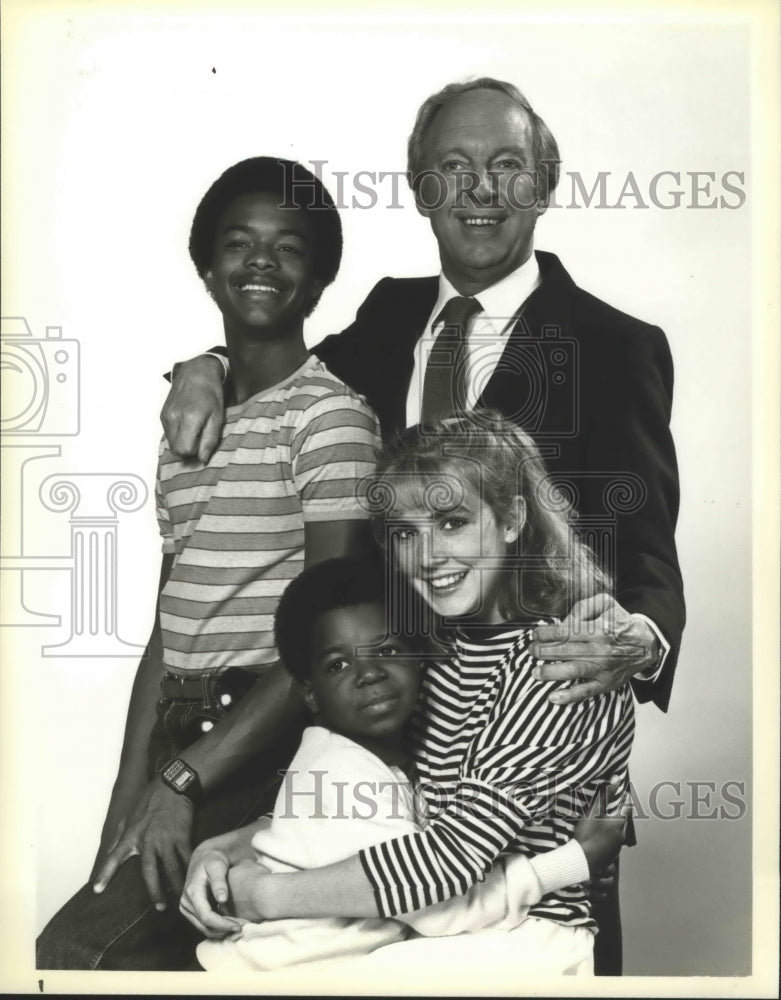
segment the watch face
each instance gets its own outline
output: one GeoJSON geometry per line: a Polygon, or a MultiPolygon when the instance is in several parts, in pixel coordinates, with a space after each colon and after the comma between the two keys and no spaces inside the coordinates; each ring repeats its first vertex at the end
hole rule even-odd
{"type": "Polygon", "coordinates": [[[179,759],[174,759],[161,771],[161,778],[169,787],[177,793],[185,796],[195,803],[200,797],[201,792],[198,774],[183,761],[179,759]]]}
{"type": "Polygon", "coordinates": [[[184,791],[192,782],[194,778],[194,774],[191,770],[184,768],[171,780],[171,784],[179,791],[184,791]]]}
{"type": "Polygon", "coordinates": [[[184,790],[191,782],[195,776],[195,772],[190,769],[182,760],[174,760],[163,769],[162,776],[164,781],[172,787],[178,790],[184,790]]]}

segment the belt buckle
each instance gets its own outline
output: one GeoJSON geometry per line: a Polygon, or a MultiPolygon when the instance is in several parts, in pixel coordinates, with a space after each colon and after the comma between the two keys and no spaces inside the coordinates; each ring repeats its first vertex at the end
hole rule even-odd
{"type": "Polygon", "coordinates": [[[184,700],[184,686],[185,678],[181,675],[175,674],[167,670],[164,674],[161,680],[161,695],[168,700],[184,700]]]}

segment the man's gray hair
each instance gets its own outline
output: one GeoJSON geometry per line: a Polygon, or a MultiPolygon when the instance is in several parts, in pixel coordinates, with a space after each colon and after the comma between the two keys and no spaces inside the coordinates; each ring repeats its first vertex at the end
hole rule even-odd
{"type": "Polygon", "coordinates": [[[505,94],[528,114],[532,130],[532,149],[534,160],[535,182],[535,194],[545,203],[558,182],[560,162],[558,146],[554,137],[542,118],[536,114],[527,99],[518,88],[511,83],[488,77],[483,77],[476,80],[449,84],[426,100],[419,109],[415,124],[408,140],[408,154],[407,175],[410,186],[415,190],[417,179],[424,169],[424,147],[426,134],[432,122],[443,106],[453,99],[474,90],[493,90],[505,94]]]}

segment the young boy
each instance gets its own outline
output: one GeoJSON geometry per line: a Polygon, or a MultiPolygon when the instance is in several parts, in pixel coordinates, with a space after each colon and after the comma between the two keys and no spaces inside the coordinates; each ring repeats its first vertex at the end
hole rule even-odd
{"type": "Polygon", "coordinates": [[[48,925],[39,940],[38,968],[186,969],[192,950],[192,930],[173,906],[166,912],[167,880],[178,897],[192,844],[260,814],[260,806],[298,742],[303,707],[277,657],[272,618],[285,587],[303,568],[324,558],[360,551],[369,539],[366,516],[356,500],[356,483],[372,470],[379,441],[376,417],[362,399],[334,376],[305,349],[302,324],[338,271],[342,246],[340,216],[322,183],[298,163],[260,156],[231,166],[206,192],[193,218],[189,248],[194,265],[219,309],[234,376],[227,392],[228,417],[218,449],[206,465],[176,458],[163,440],[158,463],[157,507],[164,552],[157,620],[134,684],[121,759],[93,873],[95,887],[85,886],[48,925]]]}
{"type": "Polygon", "coordinates": [[[544,893],[584,879],[607,863],[620,845],[620,824],[586,820],[576,829],[576,839],[548,854],[506,858],[466,894],[393,920],[332,918],[279,920],[251,923],[224,914],[242,911],[242,866],[260,863],[275,873],[317,867],[337,862],[361,849],[417,830],[403,729],[416,704],[421,679],[420,643],[388,634],[385,579],[381,569],[356,559],[335,559],[306,571],[292,583],[280,601],[276,618],[277,644],[286,666],[300,686],[315,723],[307,729],[277,797],[273,816],[202,844],[193,855],[181,907],[190,920],[210,938],[197,947],[198,962],[208,971],[272,970],[296,964],[361,955],[414,934],[440,937],[487,929],[508,930],[518,925],[544,893]],[[218,906],[203,918],[205,906],[218,906]]]}

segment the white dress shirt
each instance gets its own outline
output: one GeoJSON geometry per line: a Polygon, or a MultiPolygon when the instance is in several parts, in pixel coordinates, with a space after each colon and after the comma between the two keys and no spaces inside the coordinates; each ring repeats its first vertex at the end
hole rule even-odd
{"type": "MultiPolygon", "coordinates": [[[[472,319],[467,332],[467,409],[473,408],[497,366],[512,331],[519,309],[540,282],[540,273],[536,258],[534,254],[518,268],[476,296],[482,308],[472,319]]],[[[435,323],[447,301],[461,295],[444,275],[440,273],[438,298],[414,350],[414,365],[407,398],[406,417],[407,425],[411,426],[420,422],[423,381],[429,355],[443,323],[435,323]]]]}

